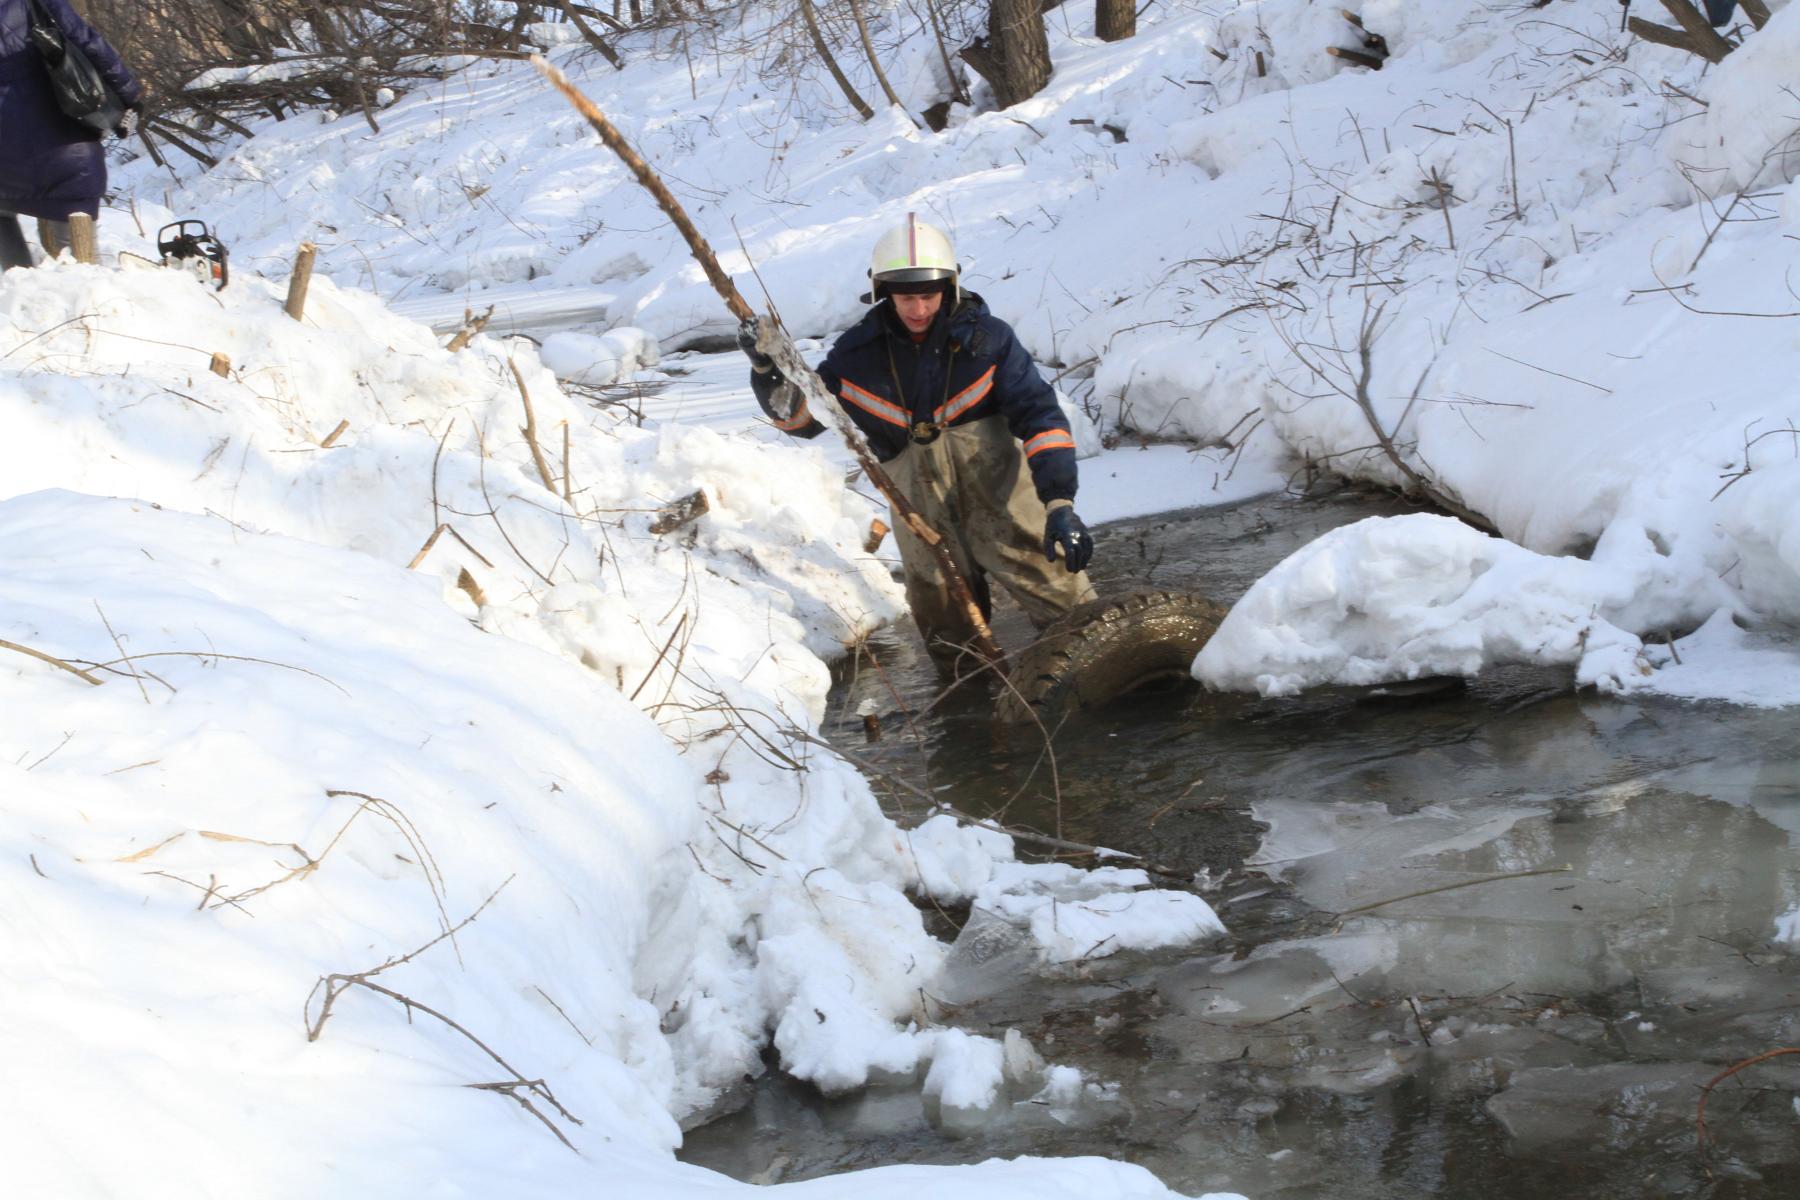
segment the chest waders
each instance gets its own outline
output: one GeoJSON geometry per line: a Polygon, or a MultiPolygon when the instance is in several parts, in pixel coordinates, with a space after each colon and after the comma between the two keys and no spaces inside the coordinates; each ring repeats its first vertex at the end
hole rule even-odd
{"type": "MultiPolygon", "coordinates": [[[[989,576],[999,582],[1039,630],[1096,594],[1085,572],[1070,575],[1061,562],[1047,562],[1041,545],[1047,510],[1036,494],[1025,456],[1002,416],[996,415],[952,426],[914,418],[910,427],[911,443],[884,467],[927,524],[941,534],[985,619],[993,610],[989,576]]],[[[974,633],[932,551],[898,520],[892,522],[902,557],[907,597],[915,622],[934,660],[954,665],[974,633]]],[[[890,343],[887,348],[896,393],[912,416],[890,343]]],[[[946,403],[957,346],[952,344],[944,374],[946,403]]]]}

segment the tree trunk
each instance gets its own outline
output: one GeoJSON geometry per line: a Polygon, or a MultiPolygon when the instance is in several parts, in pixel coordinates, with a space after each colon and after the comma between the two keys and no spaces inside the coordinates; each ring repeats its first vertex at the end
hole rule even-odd
{"type": "Polygon", "coordinates": [[[970,103],[970,97],[948,51],[943,26],[933,0],[926,0],[927,10],[935,39],[951,90],[951,99],[966,105],[970,103]]]}
{"type": "Polygon", "coordinates": [[[1033,96],[1049,81],[1052,68],[1040,0],[992,0],[989,11],[988,35],[961,51],[961,56],[993,88],[997,107],[1004,109],[1033,96]]]}
{"type": "Polygon", "coordinates": [[[1115,42],[1135,36],[1137,14],[1134,0],[1097,0],[1095,32],[1099,39],[1106,42],[1115,42]]]}
{"type": "Polygon", "coordinates": [[[891,105],[905,109],[879,62],[859,0],[849,0],[849,4],[859,35],[860,40],[877,81],[891,105]]]}
{"type": "Polygon", "coordinates": [[[874,115],[873,110],[860,95],[841,69],[822,36],[811,0],[800,0],[800,9],[814,47],[841,90],[863,121],[869,121],[874,115]]]}

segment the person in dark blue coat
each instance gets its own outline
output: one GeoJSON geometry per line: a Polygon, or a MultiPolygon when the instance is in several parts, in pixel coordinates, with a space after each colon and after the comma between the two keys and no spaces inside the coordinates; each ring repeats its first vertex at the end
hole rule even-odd
{"type": "MultiPolygon", "coordinates": [[[[1072,506],[1077,490],[1076,445],[1065,413],[1011,327],[991,313],[979,296],[961,289],[954,250],[946,234],[912,216],[878,242],[871,267],[873,307],[835,342],[817,372],[891,478],[932,529],[944,537],[984,616],[992,610],[988,578],[997,579],[1039,629],[1095,595],[1085,571],[1094,542],[1072,506]]],[[[953,601],[937,559],[900,519],[891,521],[901,553],[910,610],[935,660],[952,668],[975,633],[964,610],[953,601]]],[[[797,437],[812,438],[825,430],[798,390],[755,347],[753,327],[740,340],[752,362],[752,390],[777,427],[797,437]]]]}
{"type": "MultiPolygon", "coordinates": [[[[95,217],[108,180],[99,133],[64,114],[57,104],[43,60],[28,40],[32,0],[0,0],[0,268],[32,265],[18,217],[24,215],[61,223],[77,211],[95,217]]],[[[107,41],[73,10],[68,0],[34,0],[71,42],[81,48],[128,109],[138,108],[144,88],[107,41]]]]}

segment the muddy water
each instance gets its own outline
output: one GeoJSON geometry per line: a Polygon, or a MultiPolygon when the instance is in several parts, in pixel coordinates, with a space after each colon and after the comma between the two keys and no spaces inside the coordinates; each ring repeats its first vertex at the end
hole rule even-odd
{"type": "MultiPolygon", "coordinates": [[[[1409,697],[1340,691],[1278,701],[1181,693],[1134,700],[1062,728],[1053,748],[993,728],[991,694],[971,687],[945,696],[910,636],[890,635],[842,673],[829,730],[904,816],[923,790],[1009,822],[1133,851],[1212,880],[1206,893],[1231,932],[1223,944],[1175,955],[1096,957],[1049,974],[1003,943],[981,912],[934,915],[957,942],[943,987],[947,1021],[992,1034],[1018,1028],[1051,1062],[1081,1067],[1090,1086],[1053,1104],[1022,1089],[980,1126],[953,1136],[928,1120],[915,1089],[893,1087],[830,1101],[771,1072],[742,1111],[691,1133],[684,1157],[747,1179],[775,1182],[890,1162],[966,1162],[1022,1154],[1098,1154],[1141,1163],[1178,1190],[1294,1199],[1800,1196],[1800,1055],[1778,1056],[1704,1088],[1734,1062],[1800,1041],[1800,959],[1773,940],[1776,918],[1800,902],[1800,736],[1794,713],[1573,694],[1567,672],[1507,669],[1452,691],[1409,697]],[[884,733],[871,744],[856,710],[870,700],[884,733]],[[1703,1098],[1710,1138],[1701,1150],[1695,1121],[1703,1098]]],[[[1270,565],[1329,527],[1396,509],[1366,498],[1282,500],[1110,527],[1101,536],[1102,589],[1168,585],[1232,600],[1270,565]]],[[[1030,635],[1015,613],[997,624],[1011,645],[1030,635]]]]}

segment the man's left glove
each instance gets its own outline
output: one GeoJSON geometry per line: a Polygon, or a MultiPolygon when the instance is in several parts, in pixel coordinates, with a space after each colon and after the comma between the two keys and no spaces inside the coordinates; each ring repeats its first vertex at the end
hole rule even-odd
{"type": "Polygon", "coordinates": [[[1071,573],[1081,572],[1092,558],[1093,540],[1085,525],[1069,503],[1057,504],[1049,510],[1045,527],[1044,548],[1047,561],[1056,561],[1056,549],[1060,546],[1066,570],[1071,573]]]}
{"type": "Polygon", "coordinates": [[[759,374],[768,374],[776,369],[774,360],[757,348],[757,323],[753,320],[745,320],[740,324],[737,336],[737,344],[749,359],[754,371],[759,374]]]}

